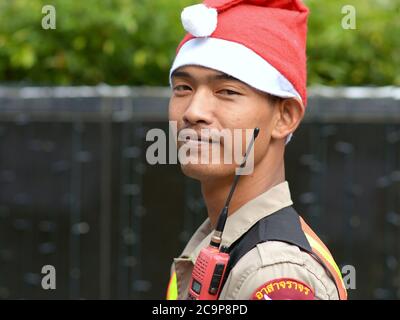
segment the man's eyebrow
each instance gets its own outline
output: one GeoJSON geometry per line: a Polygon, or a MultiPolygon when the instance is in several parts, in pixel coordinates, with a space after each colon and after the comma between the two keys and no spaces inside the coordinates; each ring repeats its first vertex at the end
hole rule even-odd
{"type": "Polygon", "coordinates": [[[214,75],[209,78],[211,78],[217,80],[224,80],[237,81],[241,82],[240,80],[230,75],[223,73],[215,75],[214,75]]]}
{"type": "MultiPolygon", "coordinates": [[[[207,80],[209,81],[222,80],[237,81],[243,83],[242,81],[232,76],[225,73],[218,73],[220,74],[215,74],[207,76],[207,80]]],[[[181,78],[194,79],[194,77],[188,72],[177,70],[172,73],[171,78],[181,78]]]]}
{"type": "Polygon", "coordinates": [[[217,75],[211,76],[211,80],[220,80],[233,81],[238,83],[247,87],[249,86],[244,82],[243,81],[225,73],[222,73],[217,75]]]}
{"type": "Polygon", "coordinates": [[[177,77],[186,78],[193,78],[190,74],[190,73],[183,71],[176,70],[172,73],[171,78],[177,77]]]}

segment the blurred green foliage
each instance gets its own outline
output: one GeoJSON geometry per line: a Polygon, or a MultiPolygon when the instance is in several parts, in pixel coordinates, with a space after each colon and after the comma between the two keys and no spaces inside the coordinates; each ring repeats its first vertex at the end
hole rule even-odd
{"type": "Polygon", "coordinates": [[[308,75],[310,84],[341,85],[400,85],[400,0],[310,0],[306,1],[310,8],[308,43],[308,75]],[[346,16],[342,12],[342,7],[350,4],[356,8],[356,30],[342,28],[342,19],[346,16]]]}
{"type": "MultiPolygon", "coordinates": [[[[113,85],[121,84],[136,85],[168,85],[168,69],[174,57],[176,46],[185,33],[180,22],[180,13],[183,7],[201,1],[187,0],[86,0],[82,1],[62,0],[0,0],[0,82],[61,85],[95,84],[104,82],[113,85]],[[56,8],[56,30],[44,30],[41,25],[42,17],[42,7],[49,4],[56,8]]],[[[400,0],[305,0],[311,11],[309,22],[308,53],[309,84],[344,85],[400,85],[400,0]],[[343,5],[352,5],[356,8],[357,23],[355,31],[342,29],[343,5]]]]}

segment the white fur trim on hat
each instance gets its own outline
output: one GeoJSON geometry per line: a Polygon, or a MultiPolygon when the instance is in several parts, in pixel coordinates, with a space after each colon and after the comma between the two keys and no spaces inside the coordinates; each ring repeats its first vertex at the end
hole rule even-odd
{"type": "Polygon", "coordinates": [[[211,35],[215,30],[217,26],[218,14],[217,10],[213,8],[209,8],[203,4],[198,4],[187,7],[182,11],[181,16],[182,23],[185,30],[191,34],[196,37],[207,37],[211,35]]]}

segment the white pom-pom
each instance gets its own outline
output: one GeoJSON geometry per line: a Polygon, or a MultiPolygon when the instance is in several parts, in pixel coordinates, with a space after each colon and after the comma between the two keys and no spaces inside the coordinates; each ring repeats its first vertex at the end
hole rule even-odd
{"type": "Polygon", "coordinates": [[[217,26],[218,14],[217,10],[213,8],[209,8],[203,4],[197,4],[185,8],[182,12],[181,17],[182,23],[185,30],[191,34],[196,37],[207,37],[211,35],[215,30],[217,26]]]}

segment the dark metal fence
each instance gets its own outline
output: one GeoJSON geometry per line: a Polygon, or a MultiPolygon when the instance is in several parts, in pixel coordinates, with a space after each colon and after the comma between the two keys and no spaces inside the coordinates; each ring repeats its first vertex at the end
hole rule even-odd
{"type": "MultiPolygon", "coordinates": [[[[161,88],[138,88],[97,86],[70,88],[0,88],[0,298],[67,298],[162,299],[165,295],[171,261],[181,250],[193,231],[207,217],[197,182],[185,178],[177,165],[150,166],[145,159],[145,151],[150,142],[145,141],[146,132],[151,128],[167,129],[167,111],[169,90],[161,88]],[[41,267],[54,264],[57,274],[56,290],[43,290],[41,286],[41,267]]],[[[307,116],[286,150],[286,172],[296,209],[301,212],[329,247],[340,265],[353,265],[356,269],[356,290],[350,290],[350,298],[400,298],[400,88],[361,88],[333,89],[320,87],[311,89],[307,116]]]]}

